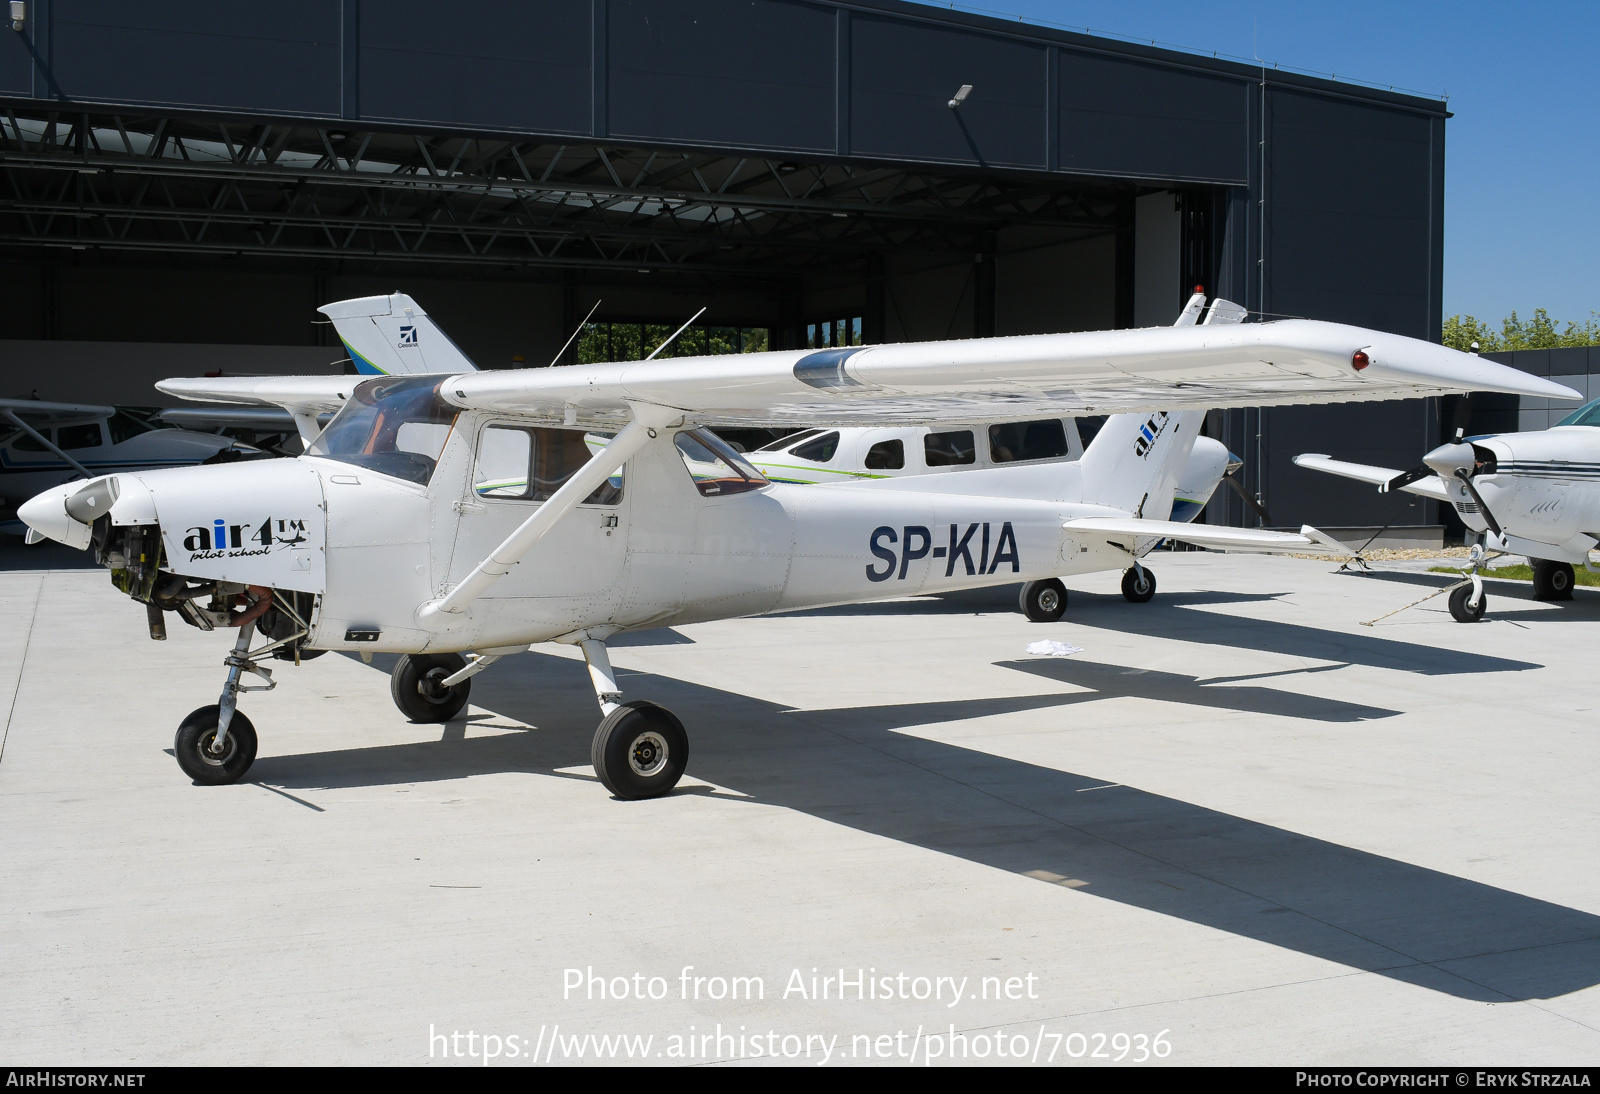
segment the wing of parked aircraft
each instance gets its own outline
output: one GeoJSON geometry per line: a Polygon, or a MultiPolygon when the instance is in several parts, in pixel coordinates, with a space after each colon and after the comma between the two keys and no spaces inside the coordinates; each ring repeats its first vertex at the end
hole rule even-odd
{"type": "Polygon", "coordinates": [[[1068,531],[1130,540],[1168,538],[1201,546],[1227,550],[1283,551],[1350,554],[1349,548],[1326,534],[1304,525],[1299,533],[1294,533],[1135,518],[1089,517],[1067,521],[1063,526],[1068,531]]]}
{"type": "MultiPolygon", "coordinates": [[[[706,423],[836,425],[968,421],[975,417],[1018,419],[1145,410],[1384,400],[1479,390],[1578,400],[1578,393],[1551,381],[1435,344],[1356,327],[1304,319],[1254,324],[1218,324],[776,352],[453,374],[441,385],[440,396],[457,406],[598,426],[629,421],[631,404],[650,404],[682,412],[687,420],[706,423]]],[[[300,414],[335,409],[351,395],[361,376],[171,379],[156,385],[164,393],[187,399],[284,407],[300,414]]]]}
{"type": "Polygon", "coordinates": [[[67,425],[98,420],[108,417],[115,412],[114,407],[88,404],[67,404],[28,399],[16,399],[0,398],[0,419],[8,419],[12,413],[33,426],[46,426],[67,425]]]}
{"type": "MultiPolygon", "coordinates": [[[[1326,455],[1318,454],[1301,454],[1292,461],[1298,466],[1320,471],[1382,487],[1405,474],[1399,470],[1335,460],[1326,455]]],[[[1449,503],[1454,501],[1445,482],[1436,476],[1430,474],[1423,478],[1400,485],[1398,489],[1449,503]]]]}

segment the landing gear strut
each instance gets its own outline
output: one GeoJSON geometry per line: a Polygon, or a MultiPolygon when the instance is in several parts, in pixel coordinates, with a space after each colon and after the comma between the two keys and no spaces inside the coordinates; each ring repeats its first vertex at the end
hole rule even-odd
{"type": "Polygon", "coordinates": [[[1123,574],[1121,585],[1122,594],[1130,603],[1145,603],[1152,599],[1156,591],[1155,575],[1137,561],[1123,574]]]}
{"type": "Polygon", "coordinates": [[[674,788],[684,772],[688,757],[688,737],[680,720],[667,709],[644,699],[622,702],[604,641],[587,638],[578,643],[586,658],[592,683],[604,717],[593,738],[591,756],[597,777],[616,797],[627,801],[660,797],[674,788]]]}
{"type": "MultiPolygon", "coordinates": [[[[257,627],[253,619],[240,627],[235,647],[225,660],[228,672],[218,704],[196,709],[181,723],[174,740],[174,754],[180,766],[197,784],[220,785],[235,782],[248,771],[256,755],[257,739],[252,723],[236,710],[240,692],[270,690],[276,686],[271,677],[271,671],[255,663],[248,649],[257,627]],[[265,685],[245,685],[240,680],[246,671],[266,679],[265,685]]],[[[267,652],[268,648],[258,652],[257,657],[267,652]]]]}

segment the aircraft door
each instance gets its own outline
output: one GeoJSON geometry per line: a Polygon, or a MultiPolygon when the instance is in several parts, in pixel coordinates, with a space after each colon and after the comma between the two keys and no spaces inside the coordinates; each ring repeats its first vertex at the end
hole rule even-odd
{"type": "MultiPolygon", "coordinates": [[[[477,438],[472,474],[459,507],[461,512],[449,568],[449,583],[459,583],[610,439],[578,429],[527,426],[491,421],[482,425],[477,438]]],[[[486,594],[486,599],[591,596],[602,592],[620,580],[626,559],[627,507],[621,468],[604,484],[555,524],[529,553],[486,594]]]]}

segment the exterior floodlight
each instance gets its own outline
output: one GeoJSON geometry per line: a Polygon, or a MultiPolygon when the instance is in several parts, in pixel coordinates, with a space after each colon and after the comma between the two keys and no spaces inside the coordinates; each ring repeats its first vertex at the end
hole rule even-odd
{"type": "Polygon", "coordinates": [[[967,84],[963,84],[948,102],[947,105],[950,109],[955,109],[961,105],[968,97],[973,89],[973,85],[967,84]]]}
{"type": "Polygon", "coordinates": [[[9,8],[11,29],[15,32],[22,32],[26,24],[26,0],[10,0],[9,8]]]}

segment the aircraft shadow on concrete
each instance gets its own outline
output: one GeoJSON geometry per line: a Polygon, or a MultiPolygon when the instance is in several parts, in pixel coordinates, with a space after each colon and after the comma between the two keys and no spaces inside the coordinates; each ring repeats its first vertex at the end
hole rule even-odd
{"type": "MultiPolygon", "coordinates": [[[[1147,604],[1130,604],[1119,594],[1098,594],[1070,591],[1067,613],[1059,624],[1039,625],[1040,637],[1069,636],[1073,624],[1127,633],[1432,675],[1529,670],[1544,666],[1478,652],[1463,652],[1366,634],[1356,634],[1264,619],[1245,619],[1186,608],[1271,601],[1285,593],[1242,593],[1220,590],[1159,593],[1147,604]]],[[[1017,611],[1018,585],[945,593],[891,601],[837,606],[783,613],[802,616],[902,616],[968,614],[978,612],[1017,611]]]]}
{"type": "MultiPolygon", "coordinates": [[[[887,838],[1460,997],[1485,1002],[1557,997],[1600,983],[1600,916],[1108,781],[896,732],[910,727],[1060,706],[1065,732],[1082,697],[1058,694],[802,711],[675,679],[623,672],[627,694],[661,700],[689,725],[694,747],[687,774],[760,802],[887,838]]],[[[517,771],[562,778],[590,778],[564,769],[585,767],[597,711],[581,661],[529,653],[474,679],[474,704],[537,729],[467,738],[464,720],[445,725],[438,741],[260,758],[251,777],[286,791],[422,782],[517,771]]],[[[1107,667],[1049,662],[1013,666],[1058,679],[1144,695],[1144,688],[1114,688],[1107,667]]],[[[1211,689],[1177,677],[1158,687],[1186,702],[1211,689]]],[[[655,802],[615,803],[622,824],[641,810],[670,809],[672,796],[655,802]]],[[[1242,708],[1299,716],[1255,695],[1242,708]]],[[[718,796],[735,818],[743,799],[718,796]]],[[[375,672],[374,701],[388,700],[375,672]]]]}
{"type": "MultiPolygon", "coordinates": [[[[1573,600],[1535,602],[1531,582],[1512,579],[1489,577],[1484,584],[1489,603],[1485,620],[1558,622],[1569,621],[1591,622],[1600,619],[1600,588],[1575,585],[1573,600]],[[1543,606],[1521,608],[1509,606],[1518,604],[1543,606]]],[[[1384,582],[1414,587],[1419,592],[1431,589],[1444,590],[1461,579],[1455,574],[1409,571],[1379,571],[1361,576],[1384,582]]],[[[1448,613],[1443,593],[1419,606],[1420,610],[1448,613]]],[[[1394,607],[1399,607],[1409,601],[1398,597],[1394,607]]],[[[1404,619],[1406,613],[1402,613],[1395,618],[1404,619]]]]}

